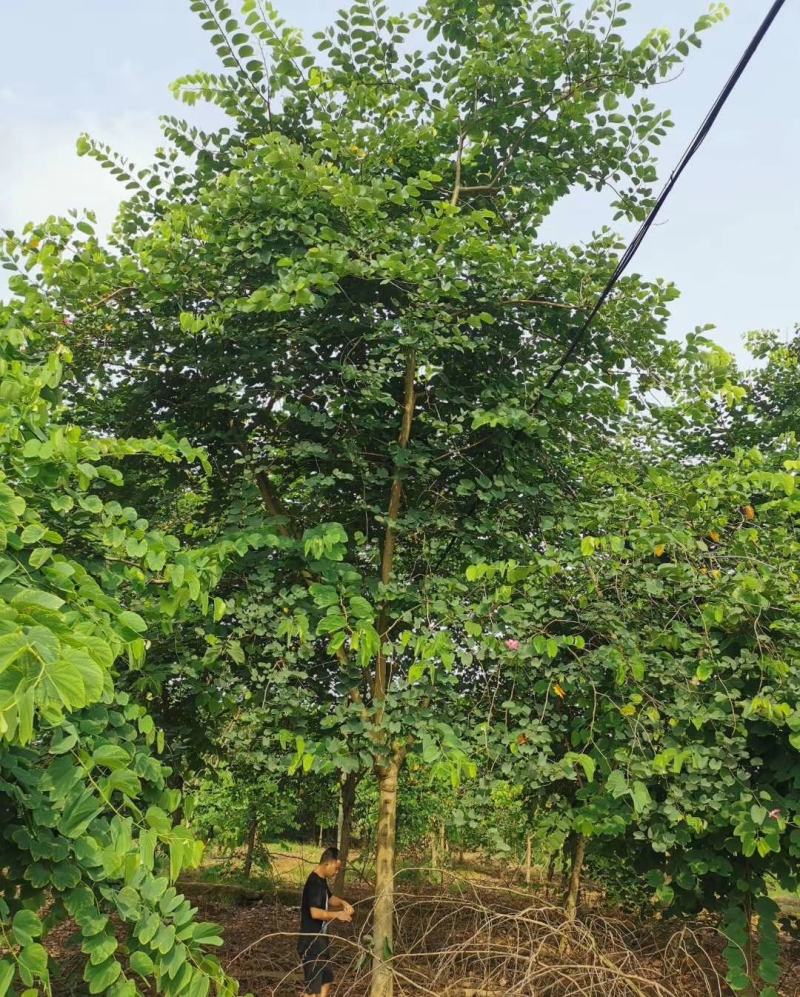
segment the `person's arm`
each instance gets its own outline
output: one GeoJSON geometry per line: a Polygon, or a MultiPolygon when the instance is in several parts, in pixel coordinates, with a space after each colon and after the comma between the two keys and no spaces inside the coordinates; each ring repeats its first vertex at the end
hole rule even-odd
{"type": "Polygon", "coordinates": [[[344,911],[351,915],[354,913],[354,908],[344,899],[332,895],[329,899],[329,908],[333,908],[335,910],[339,910],[344,911]]]}
{"type": "Polygon", "coordinates": [[[311,905],[310,910],[311,917],[315,920],[326,922],[339,920],[349,922],[351,918],[352,907],[349,912],[347,909],[335,910],[326,910],[311,905]]]}

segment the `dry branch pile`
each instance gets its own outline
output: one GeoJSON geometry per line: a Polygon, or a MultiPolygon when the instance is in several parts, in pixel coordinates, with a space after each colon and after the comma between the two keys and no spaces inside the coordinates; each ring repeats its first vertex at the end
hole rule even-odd
{"type": "MultiPolygon", "coordinates": [[[[654,921],[652,925],[583,908],[573,925],[565,922],[563,909],[536,901],[528,891],[482,886],[452,876],[444,889],[403,889],[397,895],[396,953],[393,959],[397,997],[671,997],[722,997],[731,993],[724,980],[721,957],[722,940],[710,921],[685,924],[677,932],[654,921]]],[[[297,910],[272,902],[245,909],[203,911],[226,924],[226,946],[222,959],[243,987],[259,997],[293,997],[302,990],[295,948],[297,910]]],[[[337,925],[332,950],[337,969],[336,997],[360,997],[370,989],[370,896],[361,896],[356,903],[358,915],[352,927],[337,925]]],[[[786,997],[800,997],[800,963],[797,950],[787,944],[787,967],[781,992],[786,997]]]]}

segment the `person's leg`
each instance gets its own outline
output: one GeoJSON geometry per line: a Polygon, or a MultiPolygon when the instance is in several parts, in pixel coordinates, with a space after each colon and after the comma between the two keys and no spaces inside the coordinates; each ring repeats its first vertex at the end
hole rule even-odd
{"type": "Polygon", "coordinates": [[[323,997],[325,983],[332,979],[332,974],[328,975],[325,970],[325,957],[326,947],[322,939],[314,940],[304,953],[303,962],[303,967],[305,982],[303,997],[323,997]]]}
{"type": "Polygon", "coordinates": [[[325,966],[321,975],[322,983],[322,988],[320,992],[320,997],[329,997],[331,986],[334,979],[334,974],[329,962],[325,966]]]}

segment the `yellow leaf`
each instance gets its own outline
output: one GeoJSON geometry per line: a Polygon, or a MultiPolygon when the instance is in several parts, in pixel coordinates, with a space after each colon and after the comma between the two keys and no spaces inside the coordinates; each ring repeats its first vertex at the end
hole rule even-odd
{"type": "Polygon", "coordinates": [[[751,521],[755,519],[755,512],[754,508],[750,505],[744,506],[742,511],[744,516],[747,520],[751,521]]]}
{"type": "Polygon", "coordinates": [[[716,543],[719,543],[721,539],[719,532],[715,530],[711,530],[708,535],[711,540],[716,543]]]}
{"type": "Polygon", "coordinates": [[[553,691],[559,698],[564,699],[566,695],[565,691],[557,682],[553,686],[553,691]]]}
{"type": "Polygon", "coordinates": [[[665,546],[663,543],[657,545],[654,549],[655,556],[660,557],[665,553],[665,546]]]}

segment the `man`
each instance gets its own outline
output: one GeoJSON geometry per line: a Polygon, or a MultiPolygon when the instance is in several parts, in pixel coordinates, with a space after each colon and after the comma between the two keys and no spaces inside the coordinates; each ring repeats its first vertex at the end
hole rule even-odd
{"type": "Polygon", "coordinates": [[[305,982],[304,997],[315,995],[327,997],[334,978],[328,955],[330,942],[325,933],[331,921],[351,922],[354,911],[353,907],[344,900],[332,895],[326,880],[335,876],[341,868],[338,849],[330,846],[322,854],[318,865],[310,874],[304,886],[301,903],[300,936],[298,943],[298,951],[302,960],[305,982]]]}

